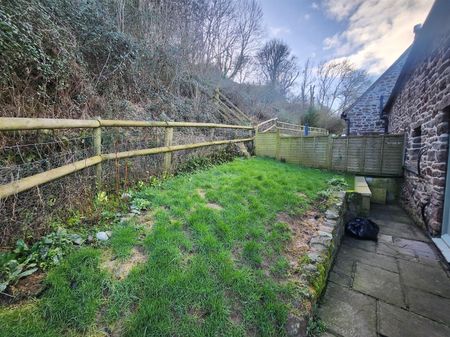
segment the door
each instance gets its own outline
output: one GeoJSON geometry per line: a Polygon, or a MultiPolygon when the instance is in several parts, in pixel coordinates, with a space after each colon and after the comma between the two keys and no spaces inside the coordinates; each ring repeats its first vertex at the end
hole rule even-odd
{"type": "Polygon", "coordinates": [[[449,140],[447,164],[446,182],[445,193],[443,219],[442,228],[442,232],[441,237],[450,248],[450,140],[449,140]]]}
{"type": "MultiPolygon", "coordinates": [[[[449,138],[448,149],[447,166],[446,179],[446,183],[444,201],[443,219],[442,223],[441,236],[440,238],[433,238],[434,242],[441,252],[449,264],[450,262],[450,140],[449,138]]],[[[450,107],[447,107],[444,111],[449,127],[448,131],[450,131],[450,107]]]]}

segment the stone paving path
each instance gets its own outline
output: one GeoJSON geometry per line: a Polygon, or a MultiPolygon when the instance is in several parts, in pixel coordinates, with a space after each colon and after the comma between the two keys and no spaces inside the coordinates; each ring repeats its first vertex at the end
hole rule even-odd
{"type": "Polygon", "coordinates": [[[330,273],[328,286],[319,308],[319,316],[325,323],[327,330],[322,337],[439,337],[450,337],[450,276],[447,264],[441,261],[438,252],[431,242],[424,234],[422,230],[416,227],[399,206],[373,205],[370,216],[380,227],[379,242],[357,240],[345,237],[341,246],[334,265],[330,273]]]}

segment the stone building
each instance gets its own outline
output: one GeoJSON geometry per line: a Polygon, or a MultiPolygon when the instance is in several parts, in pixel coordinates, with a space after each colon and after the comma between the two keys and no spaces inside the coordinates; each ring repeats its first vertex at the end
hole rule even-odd
{"type": "Polygon", "coordinates": [[[406,59],[409,54],[409,48],[358,98],[358,100],[342,113],[341,117],[346,121],[347,127],[347,134],[352,135],[370,134],[379,133],[384,133],[387,125],[382,115],[382,110],[395,84],[402,69],[406,59]]]}
{"type": "MultiPolygon", "coordinates": [[[[436,0],[428,16],[421,29],[416,32],[415,40],[392,92],[384,108],[383,116],[388,122],[387,133],[405,133],[405,139],[404,184],[402,190],[402,202],[405,208],[416,221],[424,226],[431,235],[443,238],[435,240],[439,247],[443,245],[450,236],[449,216],[450,200],[450,179],[445,178],[450,176],[447,172],[449,147],[450,83],[450,0],[436,0]],[[446,194],[446,180],[447,180],[447,197],[446,194]]],[[[450,248],[450,239],[448,244],[450,248]]]]}

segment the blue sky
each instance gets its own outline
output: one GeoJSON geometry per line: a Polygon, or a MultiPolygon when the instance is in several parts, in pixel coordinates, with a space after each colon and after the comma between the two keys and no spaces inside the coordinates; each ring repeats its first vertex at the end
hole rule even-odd
{"type": "Polygon", "coordinates": [[[424,21],[434,0],[265,0],[260,0],[264,13],[267,39],[275,37],[283,40],[288,43],[301,64],[310,56],[316,63],[322,60],[339,59],[348,58],[356,67],[365,69],[373,76],[379,76],[410,45],[414,38],[413,29],[414,25],[424,21]]]}

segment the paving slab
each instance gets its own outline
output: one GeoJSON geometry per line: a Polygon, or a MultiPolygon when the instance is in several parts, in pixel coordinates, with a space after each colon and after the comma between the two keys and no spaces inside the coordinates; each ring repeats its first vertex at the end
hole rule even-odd
{"type": "Polygon", "coordinates": [[[393,220],[395,221],[408,223],[412,224],[413,222],[404,210],[400,206],[396,205],[382,205],[372,204],[371,209],[370,216],[376,218],[388,220],[393,220]]]}
{"type": "Polygon", "coordinates": [[[447,327],[441,324],[420,316],[416,314],[383,302],[378,302],[378,327],[380,335],[387,337],[446,337],[450,336],[450,328],[447,327]]]}
{"type": "Polygon", "coordinates": [[[429,238],[418,228],[414,224],[410,224],[403,222],[399,222],[388,220],[374,219],[371,217],[372,220],[379,225],[381,234],[388,235],[401,238],[416,240],[427,242],[430,242],[429,238]]]}
{"type": "Polygon", "coordinates": [[[438,254],[431,246],[431,244],[425,242],[414,240],[405,239],[399,238],[393,238],[393,244],[398,247],[402,249],[412,250],[418,258],[424,258],[434,260],[439,260],[438,254]]]}
{"type": "Polygon", "coordinates": [[[416,226],[398,206],[374,206],[371,211],[371,218],[381,226],[377,242],[357,240],[345,236],[329,277],[328,289],[319,308],[319,313],[327,328],[328,336],[347,337],[357,336],[364,337],[378,336],[387,337],[450,337],[450,279],[447,266],[440,261],[440,256],[426,235],[416,226]]]}
{"type": "Polygon", "coordinates": [[[365,250],[371,252],[376,252],[376,242],[372,241],[363,240],[359,240],[346,236],[345,236],[342,243],[342,247],[347,246],[348,246],[365,250]]]}
{"type": "Polygon", "coordinates": [[[450,280],[446,272],[440,267],[433,265],[429,265],[403,260],[399,260],[399,264],[402,281],[406,286],[415,288],[448,298],[450,298],[450,280]]]}
{"type": "Polygon", "coordinates": [[[333,271],[339,272],[346,275],[350,277],[352,276],[353,272],[354,259],[339,255],[334,264],[332,268],[332,272],[333,271]]]}
{"type": "Polygon", "coordinates": [[[412,249],[408,248],[404,248],[397,246],[392,243],[392,244],[384,242],[378,242],[376,250],[377,253],[383,255],[400,258],[408,260],[417,260],[415,252],[412,249]]]}
{"type": "Polygon", "coordinates": [[[329,275],[329,281],[345,287],[351,287],[353,282],[352,277],[346,274],[341,272],[338,270],[332,270],[329,275]]]}
{"type": "Polygon", "coordinates": [[[449,299],[413,288],[406,288],[406,293],[407,301],[409,305],[409,310],[421,315],[440,322],[450,326],[450,299],[449,299]]]}
{"type": "Polygon", "coordinates": [[[358,262],[356,265],[356,270],[353,285],[353,289],[381,300],[401,307],[405,307],[399,276],[397,273],[390,272],[386,270],[375,267],[362,264],[358,262]]]}
{"type": "Polygon", "coordinates": [[[385,269],[389,271],[398,273],[398,269],[396,261],[394,257],[378,254],[357,248],[349,246],[342,246],[339,253],[341,259],[343,258],[360,262],[369,265],[385,269]]]}
{"type": "Polygon", "coordinates": [[[324,300],[319,309],[319,315],[329,331],[343,337],[376,337],[376,300],[370,297],[329,282],[324,300]]]}

